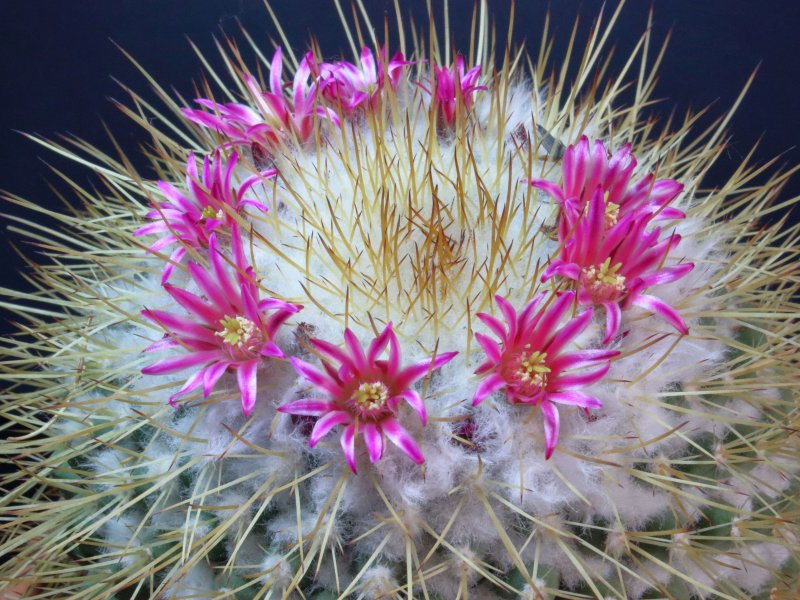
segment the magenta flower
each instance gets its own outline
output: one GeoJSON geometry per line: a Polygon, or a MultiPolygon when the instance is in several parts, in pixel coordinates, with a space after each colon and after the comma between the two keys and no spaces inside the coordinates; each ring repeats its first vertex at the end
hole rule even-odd
{"type": "Polygon", "coordinates": [[[192,121],[217,131],[228,138],[234,144],[254,144],[269,150],[289,138],[293,138],[301,145],[310,138],[314,130],[314,124],[317,117],[329,120],[338,126],[339,118],[333,110],[319,106],[317,102],[318,85],[314,82],[308,82],[311,71],[310,65],[314,60],[310,52],[302,59],[295,74],[290,99],[283,93],[281,76],[283,65],[281,49],[277,48],[272,60],[270,72],[270,91],[264,91],[250,74],[244,75],[244,82],[256,110],[248,106],[237,103],[220,104],[208,99],[196,99],[197,103],[213,112],[186,108],[182,109],[183,114],[192,121]]]}
{"type": "Polygon", "coordinates": [[[357,472],[355,438],[357,433],[362,433],[371,463],[377,462],[382,456],[387,438],[418,464],[423,464],[424,458],[416,442],[398,420],[400,401],[406,401],[417,414],[424,427],[427,420],[425,405],[419,395],[412,387],[415,382],[446,364],[458,353],[453,352],[442,354],[402,368],[400,345],[390,323],[370,344],[366,353],[350,329],[344,331],[345,350],[320,339],[310,339],[311,346],[321,355],[324,372],[299,359],[291,358],[291,362],[298,374],[312,384],[320,395],[297,400],[279,407],[279,411],[290,414],[320,417],[310,435],[309,446],[313,447],[336,425],[345,425],[341,438],[341,444],[348,464],[353,472],[357,472]],[[378,358],[389,345],[388,360],[378,358]]]}
{"type": "Polygon", "coordinates": [[[223,229],[230,230],[235,222],[234,213],[240,213],[245,206],[252,206],[265,213],[268,209],[262,202],[244,195],[256,184],[276,175],[277,171],[270,169],[249,177],[239,184],[233,184],[232,176],[238,161],[238,154],[233,151],[227,161],[220,151],[216,151],[211,162],[208,157],[204,158],[202,176],[198,175],[195,157],[190,152],[186,167],[186,187],[189,194],[184,194],[169,183],[159,181],[158,185],[166,200],[156,204],[156,208],[147,213],[146,217],[155,221],[136,230],[133,235],[162,234],[161,238],[150,247],[151,252],[158,252],[171,245],[179,244],[171,255],[162,275],[162,284],[168,280],[176,264],[180,263],[188,248],[198,249],[208,247],[210,233],[223,229]]]}
{"type": "Polygon", "coordinates": [[[607,203],[606,226],[611,227],[622,217],[633,212],[647,212],[654,215],[653,219],[680,219],[686,216],[681,210],[667,206],[683,191],[683,185],[672,179],[655,179],[653,172],[634,183],[631,178],[638,162],[631,152],[630,144],[626,145],[610,158],[602,141],[596,140],[591,146],[587,136],[582,136],[577,145],[570,145],[565,152],[562,167],[563,186],[541,179],[530,179],[529,184],[544,191],[558,202],[563,209],[560,230],[563,235],[573,226],[576,218],[582,213],[597,189],[601,188],[607,203]]]}
{"type": "Polygon", "coordinates": [[[231,145],[254,145],[266,148],[271,148],[279,144],[282,138],[281,128],[276,117],[270,113],[266,116],[261,115],[248,106],[240,103],[230,103],[220,104],[210,99],[196,98],[195,102],[212,112],[196,109],[182,108],[181,111],[185,117],[194,122],[217,132],[229,140],[231,145]]]}
{"type": "Polygon", "coordinates": [[[657,297],[642,293],[649,287],[672,282],[684,276],[694,268],[693,262],[664,266],[667,256],[680,242],[680,236],[674,233],[660,241],[660,227],[648,232],[646,228],[651,218],[651,213],[628,212],[615,224],[608,228],[606,220],[609,202],[605,201],[602,188],[597,187],[586,211],[576,217],[568,238],[562,245],[560,257],[552,260],[542,276],[542,282],[558,274],[577,283],[579,305],[603,305],[606,313],[606,329],[604,344],[609,343],[616,335],[620,325],[622,308],[635,305],[658,314],[685,336],[688,332],[687,326],[676,310],[657,297]]]}
{"type": "Polygon", "coordinates": [[[559,421],[558,404],[578,406],[585,410],[603,407],[599,399],[578,390],[602,379],[610,368],[610,359],[620,354],[617,350],[595,349],[566,352],[567,345],[587,327],[593,317],[591,308],[561,324],[574,305],[575,292],[565,292],[547,305],[541,306],[546,293],[539,294],[518,313],[508,301],[499,295],[495,298],[506,323],[484,312],[476,316],[499,338],[499,342],[479,333],[474,334],[488,358],[474,372],[483,378],[473,397],[473,407],[496,391],[504,389],[509,402],[536,405],[542,410],[545,438],[545,458],[549,459],[558,443],[559,421]],[[588,368],[592,369],[574,374],[568,371],[588,368]]]}
{"type": "MultiPolygon", "coordinates": [[[[336,108],[340,107],[347,116],[360,108],[376,109],[380,100],[382,90],[387,80],[393,89],[399,84],[404,67],[411,63],[405,59],[402,53],[398,51],[387,63],[384,71],[384,61],[376,60],[370,48],[363,47],[361,54],[359,67],[347,61],[339,61],[332,63],[323,62],[311,69],[318,74],[318,85],[324,97],[336,108]]],[[[381,53],[385,59],[385,50],[381,53]]]]}
{"type": "Polygon", "coordinates": [[[486,86],[476,85],[481,73],[481,66],[478,65],[466,72],[463,56],[458,54],[451,68],[434,66],[434,74],[433,91],[422,84],[418,84],[422,89],[433,97],[440,120],[448,127],[454,123],[459,103],[466,109],[470,109],[474,103],[473,94],[479,90],[487,90],[486,86]]]}
{"type": "Polygon", "coordinates": [[[162,359],[142,370],[143,374],[160,375],[201,366],[168,401],[174,405],[175,399],[203,386],[203,397],[207,397],[225,371],[235,372],[241,395],[243,412],[248,417],[256,400],[257,370],[264,357],[284,358],[284,354],[273,340],[280,326],[292,315],[303,308],[274,298],[259,299],[259,290],[252,267],[246,262],[238,230],[234,225],[232,238],[233,276],[222,257],[214,233],[209,238],[209,270],[191,261],[188,266],[189,273],[204,296],[200,296],[165,283],[164,288],[190,315],[184,316],[159,310],[143,310],[142,315],[166,329],[167,337],[146,349],[152,350],[181,345],[188,352],[179,356],[162,359]]]}

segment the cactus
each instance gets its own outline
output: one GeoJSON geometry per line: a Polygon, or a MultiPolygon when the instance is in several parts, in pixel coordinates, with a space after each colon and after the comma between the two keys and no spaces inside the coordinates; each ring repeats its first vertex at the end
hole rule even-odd
{"type": "MultiPolygon", "coordinates": [[[[649,31],[632,59],[642,64],[627,107],[620,98],[626,79],[591,86],[609,31],[598,22],[570,85],[548,76],[547,53],[531,58],[495,47],[486,3],[476,13],[472,48],[452,56],[449,41],[422,35],[394,54],[375,42],[350,61],[280,52],[247,66],[233,44],[224,57],[232,79],[208,73],[220,88],[188,107],[159,88],[161,107],[134,96],[128,112],[152,138],[147,176],[82,142],[41,144],[92,167],[103,184],[91,191],[72,184],[82,210],[58,216],[69,235],[39,228],[36,204],[11,198],[30,211],[27,236],[47,246],[50,263],[36,267],[37,292],[14,294],[4,303],[26,318],[23,334],[5,340],[3,413],[14,430],[0,447],[16,471],[4,478],[1,581],[27,584],[27,597],[97,598],[657,598],[789,598],[798,588],[798,497],[797,292],[798,226],[761,221],[790,202],[774,203],[787,172],[755,184],[763,169],[746,161],[717,189],[704,188],[703,178],[724,147],[724,126],[693,132],[691,119],[660,131],[641,115],[654,90],[649,31]]],[[[376,33],[369,23],[343,22],[349,40],[376,33]]]]}

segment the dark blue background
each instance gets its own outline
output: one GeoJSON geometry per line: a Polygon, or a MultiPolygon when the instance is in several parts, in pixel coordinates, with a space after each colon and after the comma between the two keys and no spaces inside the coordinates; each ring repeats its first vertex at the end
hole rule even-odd
{"type": "MultiPolygon", "coordinates": [[[[43,160],[74,173],[83,184],[91,181],[90,175],[19,136],[13,129],[50,136],[68,131],[111,151],[101,122],[105,121],[132,157],[147,137],[118,111],[107,98],[124,98],[112,75],[142,92],[148,85],[109,40],[125,48],[161,82],[192,98],[192,83],[203,71],[186,40],[187,35],[209,55],[214,54],[212,37],[224,31],[235,35],[240,20],[267,51],[271,49],[268,37],[274,30],[260,0],[122,0],[100,1],[17,0],[4,2],[0,30],[1,81],[0,96],[0,188],[53,207],[56,199],[46,183],[54,180],[43,160]]],[[[764,136],[756,157],[762,162],[782,153],[781,164],[800,164],[797,141],[800,136],[800,103],[798,82],[800,9],[797,1],[707,0],[630,1],[613,33],[618,52],[611,69],[617,72],[646,26],[648,10],[654,8],[656,41],[660,42],[671,28],[675,31],[662,68],[656,95],[665,100],[653,110],[666,116],[674,106],[680,113],[716,102],[710,113],[718,117],[732,104],[751,71],[762,62],[756,82],[731,125],[734,141],[709,181],[717,183],[734,170],[753,144],[764,136]]],[[[316,0],[271,2],[296,49],[301,49],[313,30],[326,56],[349,54],[333,3],[316,0]]],[[[598,0],[555,0],[549,8],[557,38],[556,57],[563,53],[576,13],[583,15],[583,34],[603,4],[598,0]]],[[[515,40],[528,39],[530,52],[536,52],[548,3],[536,0],[518,1],[515,40]]],[[[472,1],[451,0],[451,19],[460,31],[459,42],[466,50],[472,1]]],[[[385,11],[394,24],[393,2],[381,0],[365,0],[380,23],[385,11]]],[[[1,285],[19,288],[25,285],[12,268],[4,268],[1,285]]],[[[504,0],[491,3],[504,33],[509,3],[504,0]]],[[[425,20],[423,0],[401,2],[421,22],[425,20]]],[[[17,261],[7,239],[0,246],[6,266],[17,261]]],[[[798,177],[784,190],[784,199],[800,194],[798,177]]]]}

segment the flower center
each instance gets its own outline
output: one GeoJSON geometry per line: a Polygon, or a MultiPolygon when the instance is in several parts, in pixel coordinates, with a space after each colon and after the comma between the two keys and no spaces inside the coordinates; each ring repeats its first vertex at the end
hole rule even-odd
{"type": "Polygon", "coordinates": [[[220,209],[215,212],[212,206],[206,206],[203,210],[201,216],[203,220],[211,219],[220,220],[224,220],[224,213],[222,209],[220,209]]]}
{"type": "Polygon", "coordinates": [[[601,265],[587,267],[582,270],[583,282],[586,290],[590,295],[595,303],[601,303],[615,299],[621,294],[625,292],[625,285],[626,277],[618,273],[623,264],[618,262],[611,267],[611,259],[607,258],[601,265]]]}
{"type": "Polygon", "coordinates": [[[227,315],[219,321],[222,329],[214,334],[220,337],[225,343],[240,349],[247,348],[256,336],[257,330],[255,323],[242,316],[237,316],[227,315]]]}
{"type": "Polygon", "coordinates": [[[383,409],[386,405],[389,399],[389,391],[385,384],[381,382],[372,382],[370,383],[362,383],[354,392],[351,398],[357,407],[363,411],[377,411],[383,409]]]}
{"type": "MultiPolygon", "coordinates": [[[[603,200],[605,205],[604,216],[604,225],[605,229],[609,229],[618,223],[620,207],[619,204],[609,201],[610,191],[606,189],[603,200]]],[[[589,212],[589,202],[586,202],[583,207],[582,214],[584,216],[589,212]]],[[[588,188],[586,188],[584,192],[588,192],[588,188]]]]}
{"type": "Polygon", "coordinates": [[[519,356],[515,362],[515,367],[513,373],[513,378],[525,395],[535,395],[546,387],[548,379],[548,375],[552,370],[546,365],[547,353],[543,352],[536,351],[532,352],[525,352],[519,356]]]}
{"type": "MultiPolygon", "coordinates": [[[[606,202],[604,224],[606,229],[610,228],[617,224],[619,215],[620,206],[613,202],[606,202]]],[[[608,192],[605,193],[608,195],[608,192]]]]}

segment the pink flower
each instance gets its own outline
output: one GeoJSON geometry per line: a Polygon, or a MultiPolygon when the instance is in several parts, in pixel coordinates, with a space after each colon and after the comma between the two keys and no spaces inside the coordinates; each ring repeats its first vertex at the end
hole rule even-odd
{"type": "Polygon", "coordinates": [[[631,145],[627,144],[610,158],[602,141],[596,140],[591,146],[587,136],[582,136],[577,145],[570,145],[565,152],[562,167],[563,186],[543,179],[530,179],[529,184],[544,191],[558,202],[562,208],[560,231],[563,235],[573,226],[576,218],[582,213],[597,189],[601,189],[607,203],[606,226],[611,227],[622,217],[633,212],[646,212],[654,215],[653,219],[680,219],[686,216],[681,210],[666,206],[683,191],[683,185],[672,179],[655,179],[653,172],[634,183],[631,178],[638,162],[631,152],[631,145]]]}
{"type": "Polygon", "coordinates": [[[279,144],[282,138],[281,128],[274,115],[261,115],[248,106],[240,103],[232,103],[220,104],[210,99],[196,98],[195,102],[212,112],[196,109],[182,108],[181,111],[185,117],[194,122],[217,132],[229,140],[231,145],[254,145],[266,148],[271,148],[279,144]]]}
{"type": "Polygon", "coordinates": [[[508,301],[499,295],[495,298],[506,323],[484,312],[476,316],[499,338],[499,342],[477,332],[475,336],[488,358],[474,372],[483,378],[474,395],[472,405],[478,405],[493,392],[504,389],[509,402],[536,405],[540,407],[544,419],[545,457],[549,459],[558,443],[559,421],[558,404],[579,406],[585,410],[603,407],[599,399],[578,390],[602,379],[610,368],[610,359],[620,354],[616,350],[594,349],[565,352],[567,345],[587,327],[592,318],[592,308],[561,324],[574,305],[575,292],[566,292],[542,307],[546,293],[539,294],[518,313],[508,301]],[[569,370],[595,367],[590,370],[572,374],[569,370]]]}
{"type": "Polygon", "coordinates": [[[323,372],[296,358],[290,359],[296,371],[316,388],[317,395],[288,403],[278,408],[285,413],[320,417],[309,438],[309,446],[313,447],[336,425],[345,425],[341,438],[341,444],[348,464],[353,472],[357,472],[355,438],[357,433],[362,433],[371,463],[377,462],[382,456],[387,438],[418,464],[423,464],[424,458],[416,442],[398,420],[400,401],[406,401],[417,414],[424,427],[427,419],[425,407],[419,395],[412,387],[415,382],[446,364],[455,356],[455,352],[445,353],[402,368],[400,345],[390,323],[370,344],[366,353],[350,329],[344,331],[345,350],[320,339],[310,340],[311,345],[322,357],[323,372]],[[389,350],[388,360],[378,359],[388,346],[389,350]]]}
{"type": "MultiPolygon", "coordinates": [[[[363,107],[376,108],[380,100],[383,87],[387,79],[392,88],[396,88],[400,81],[404,67],[411,63],[405,59],[401,52],[397,52],[388,62],[384,73],[384,61],[376,60],[370,48],[363,47],[361,54],[359,67],[347,61],[339,61],[332,63],[323,62],[311,70],[318,72],[318,85],[323,95],[335,108],[339,108],[348,115],[363,107]]],[[[385,59],[385,50],[381,53],[385,59]]]]}
{"type": "Polygon", "coordinates": [[[257,370],[264,357],[284,358],[283,353],[273,340],[280,326],[292,315],[303,308],[274,298],[259,299],[259,290],[252,267],[246,263],[238,229],[234,227],[232,239],[233,276],[222,257],[214,233],[209,238],[209,270],[191,261],[188,266],[190,275],[202,293],[203,297],[165,283],[164,288],[190,315],[184,316],[159,310],[143,310],[142,315],[168,331],[166,338],[150,346],[148,351],[181,345],[188,353],[160,360],[142,370],[143,374],[160,375],[201,366],[169,400],[174,405],[175,399],[203,386],[203,397],[207,397],[225,371],[235,371],[241,395],[243,412],[248,417],[256,400],[257,370]]]}
{"type": "Polygon", "coordinates": [[[424,91],[433,96],[439,118],[447,127],[451,126],[455,120],[459,103],[466,109],[470,109],[473,104],[473,94],[479,90],[487,90],[486,86],[476,85],[481,73],[481,66],[477,65],[465,73],[464,57],[458,53],[452,68],[434,66],[434,78],[433,93],[428,87],[418,84],[424,91]]]}
{"type": "Polygon", "coordinates": [[[250,74],[244,74],[244,82],[256,110],[248,106],[237,103],[220,104],[208,99],[196,99],[197,103],[213,112],[184,108],[182,113],[192,121],[215,130],[230,139],[232,144],[254,144],[268,150],[290,137],[302,145],[312,136],[316,117],[327,119],[339,126],[339,119],[335,111],[317,105],[318,88],[316,82],[308,83],[313,57],[310,52],[301,60],[293,81],[291,98],[285,97],[282,87],[282,54],[279,47],[273,57],[270,72],[270,91],[264,91],[250,74]]]}
{"type": "Polygon", "coordinates": [[[608,344],[617,333],[620,325],[622,308],[635,305],[658,314],[685,336],[688,332],[687,326],[676,310],[657,297],[643,293],[646,288],[675,281],[690,272],[695,266],[691,263],[663,266],[667,256],[680,242],[680,236],[674,233],[660,241],[660,227],[648,232],[646,228],[651,218],[651,213],[628,212],[615,224],[608,228],[606,219],[609,203],[605,200],[602,188],[597,187],[587,210],[575,217],[575,222],[562,246],[560,257],[552,260],[542,276],[542,282],[558,274],[577,283],[579,305],[602,305],[606,312],[606,331],[604,343],[608,344]]]}
{"type": "Polygon", "coordinates": [[[270,169],[249,177],[239,184],[233,184],[232,177],[239,158],[233,151],[227,161],[220,151],[215,151],[212,162],[205,156],[203,164],[202,177],[198,174],[195,156],[189,152],[186,168],[186,188],[189,194],[184,194],[169,183],[159,181],[158,185],[166,200],[156,204],[156,208],[145,216],[155,221],[136,230],[133,235],[162,234],[161,238],[150,247],[151,252],[158,252],[171,245],[178,244],[169,259],[162,276],[162,284],[168,280],[176,264],[182,260],[188,248],[198,249],[208,247],[210,233],[224,229],[230,230],[235,222],[234,213],[240,213],[245,206],[252,206],[261,211],[267,212],[267,207],[259,201],[244,196],[255,184],[275,176],[277,171],[270,169]]]}

